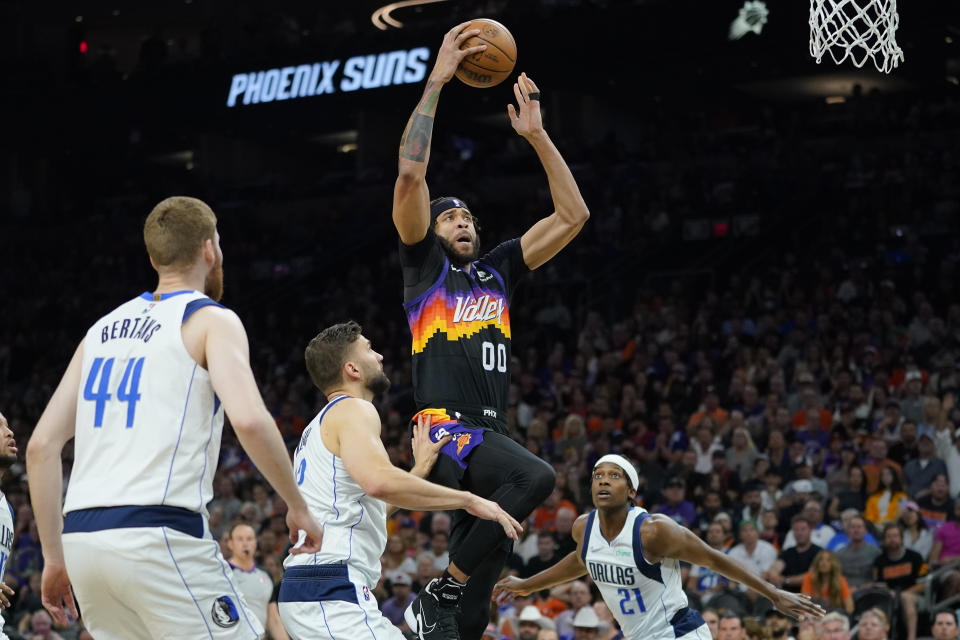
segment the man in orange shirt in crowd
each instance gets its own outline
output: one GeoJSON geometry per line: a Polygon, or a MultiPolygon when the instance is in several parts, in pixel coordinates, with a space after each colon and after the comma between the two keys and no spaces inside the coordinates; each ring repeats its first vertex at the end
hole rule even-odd
{"type": "Polygon", "coordinates": [[[533,521],[533,528],[538,531],[546,530],[552,532],[556,531],[556,527],[555,522],[558,509],[566,507],[577,513],[575,505],[568,500],[562,498],[561,488],[555,486],[553,490],[546,499],[541,506],[534,510],[532,515],[533,521]]]}
{"type": "Polygon", "coordinates": [[[715,385],[708,385],[705,390],[705,395],[701,409],[691,415],[688,422],[688,427],[692,427],[697,425],[706,417],[710,417],[718,427],[722,427],[727,421],[730,413],[719,405],[719,398],[715,385]]]}

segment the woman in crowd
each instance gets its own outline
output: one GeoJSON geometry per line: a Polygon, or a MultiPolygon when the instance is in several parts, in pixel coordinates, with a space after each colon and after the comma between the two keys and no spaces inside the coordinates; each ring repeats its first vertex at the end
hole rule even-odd
{"type": "Polygon", "coordinates": [[[845,577],[842,574],[840,563],[836,555],[829,551],[823,550],[816,555],[802,582],[801,593],[808,594],[818,601],[827,609],[842,607],[848,614],[852,614],[854,610],[854,604],[851,591],[845,577]]]}
{"type": "Polygon", "coordinates": [[[906,548],[914,550],[922,556],[925,561],[928,559],[933,545],[933,535],[921,514],[917,503],[913,501],[904,501],[900,510],[899,523],[903,531],[904,544],[906,548]]]}
{"type": "Polygon", "coordinates": [[[382,573],[389,578],[397,573],[406,573],[411,579],[415,579],[417,572],[417,568],[416,561],[408,555],[402,536],[396,533],[388,537],[387,544],[384,553],[381,558],[382,573]]]}
{"type": "Polygon", "coordinates": [[[876,525],[880,525],[895,520],[899,512],[899,504],[901,500],[908,500],[894,466],[887,465],[881,470],[878,489],[868,498],[864,514],[867,519],[876,525]]]}
{"type": "Polygon", "coordinates": [[[839,521],[841,512],[852,507],[861,513],[865,511],[867,501],[866,484],[866,479],[864,471],[860,465],[855,464],[848,467],[846,479],[848,488],[838,491],[831,501],[828,510],[829,517],[834,521],[839,521]]]}

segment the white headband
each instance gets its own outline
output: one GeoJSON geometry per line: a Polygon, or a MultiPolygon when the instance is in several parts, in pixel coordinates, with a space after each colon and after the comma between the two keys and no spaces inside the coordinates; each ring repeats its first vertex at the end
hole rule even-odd
{"type": "Polygon", "coordinates": [[[617,454],[606,454],[596,461],[594,469],[602,463],[612,463],[622,468],[627,475],[631,482],[631,488],[637,491],[639,483],[639,476],[634,466],[629,460],[622,456],[617,454]]]}

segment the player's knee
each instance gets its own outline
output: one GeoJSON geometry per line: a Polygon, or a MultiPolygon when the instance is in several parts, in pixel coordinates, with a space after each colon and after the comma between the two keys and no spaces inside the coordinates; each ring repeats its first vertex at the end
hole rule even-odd
{"type": "Polygon", "coordinates": [[[545,463],[533,466],[529,471],[531,483],[531,492],[538,505],[547,498],[554,488],[556,480],[556,473],[553,467],[545,463]]]}

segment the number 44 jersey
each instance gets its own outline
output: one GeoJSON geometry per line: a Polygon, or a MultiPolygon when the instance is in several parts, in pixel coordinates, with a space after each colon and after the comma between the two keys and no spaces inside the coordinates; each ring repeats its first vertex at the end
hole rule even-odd
{"type": "Polygon", "coordinates": [[[644,558],[640,533],[642,523],[651,515],[643,508],[633,507],[629,511],[623,528],[615,538],[609,541],[602,536],[597,511],[592,511],[588,516],[581,548],[581,557],[606,604],[628,640],[672,640],[676,638],[710,640],[711,636],[701,615],[688,607],[688,600],[683,591],[679,560],[665,557],[658,563],[650,563],[644,558]]]}
{"type": "Polygon", "coordinates": [[[208,372],[189,355],[182,340],[181,327],[194,311],[208,305],[220,305],[197,291],[183,291],[161,294],[145,293],[127,302],[97,321],[85,335],[77,410],[74,461],[65,502],[65,513],[81,509],[127,505],[179,507],[206,515],[206,505],[212,497],[212,479],[218,460],[223,422],[223,409],[213,390],[208,372]]]}

